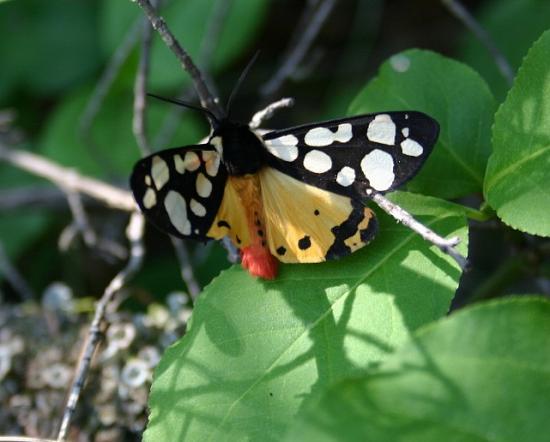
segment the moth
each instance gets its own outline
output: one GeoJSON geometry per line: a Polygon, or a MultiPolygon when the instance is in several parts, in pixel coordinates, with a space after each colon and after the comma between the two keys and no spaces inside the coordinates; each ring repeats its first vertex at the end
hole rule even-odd
{"type": "Polygon", "coordinates": [[[225,116],[219,120],[206,109],[200,109],[206,112],[212,125],[212,131],[206,143],[163,150],[138,161],[133,170],[130,182],[135,199],[146,218],[159,229],[177,237],[203,241],[228,237],[240,252],[242,266],[255,276],[266,279],[275,279],[279,261],[285,263],[316,263],[346,256],[368,244],[378,231],[375,213],[365,205],[375,193],[386,193],[402,185],[416,174],[430,154],[439,134],[439,124],[425,113],[414,111],[385,112],[338,119],[267,132],[262,134],[225,116]]]}

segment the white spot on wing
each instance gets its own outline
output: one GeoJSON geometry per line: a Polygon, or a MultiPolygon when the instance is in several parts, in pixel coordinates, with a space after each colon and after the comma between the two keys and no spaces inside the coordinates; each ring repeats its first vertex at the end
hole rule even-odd
{"type": "Polygon", "coordinates": [[[156,200],[156,194],[154,190],[150,188],[149,187],[145,193],[143,200],[143,204],[145,208],[149,209],[155,205],[157,201],[156,200]]]}
{"type": "Polygon", "coordinates": [[[375,149],[364,157],[361,162],[361,168],[365,176],[369,181],[370,186],[376,190],[381,191],[389,189],[393,183],[395,176],[393,169],[394,169],[394,162],[392,156],[386,152],[378,149],[375,149]]]}
{"type": "Polygon", "coordinates": [[[197,153],[192,151],[190,151],[185,153],[184,162],[185,169],[189,171],[193,171],[197,170],[200,166],[200,159],[197,153]]]}
{"type": "Polygon", "coordinates": [[[214,147],[219,154],[222,154],[223,150],[222,140],[221,137],[217,136],[215,136],[210,140],[210,144],[214,146],[214,147]]]}
{"type": "Polygon", "coordinates": [[[295,136],[291,135],[286,135],[270,140],[265,140],[265,145],[267,149],[271,154],[280,159],[290,162],[295,161],[298,156],[298,150],[297,146],[298,140],[295,136]]]}
{"type": "Polygon", "coordinates": [[[344,187],[350,186],[355,180],[355,170],[348,166],[344,166],[338,173],[336,179],[337,183],[344,187]]]}
{"type": "Polygon", "coordinates": [[[410,132],[408,127],[404,127],[401,131],[402,134],[405,138],[408,137],[410,132]]]}
{"type": "Polygon", "coordinates": [[[183,160],[179,154],[174,155],[174,165],[178,173],[183,174],[186,170],[193,171],[197,170],[200,166],[200,160],[198,154],[192,151],[188,151],[185,155],[183,160]]]}
{"type": "Polygon", "coordinates": [[[410,156],[417,157],[423,154],[423,147],[417,142],[409,138],[401,142],[400,144],[403,154],[410,156]]]}
{"type": "Polygon", "coordinates": [[[175,229],[184,235],[189,235],[191,232],[191,225],[187,216],[187,209],[185,199],[178,192],[171,190],[167,194],[164,200],[164,205],[169,218],[175,229]]]}
{"type": "Polygon", "coordinates": [[[146,175],[145,178],[145,183],[147,186],[151,186],[152,180],[151,182],[151,177],[148,175],[146,175]]]}
{"type": "Polygon", "coordinates": [[[209,197],[212,191],[212,184],[208,178],[202,173],[198,173],[196,180],[196,191],[198,195],[204,198],[205,198],[209,197]]]}
{"type": "Polygon", "coordinates": [[[367,137],[370,141],[388,145],[394,145],[395,143],[396,127],[389,114],[379,114],[371,121],[368,127],[367,132],[367,137]]]}
{"type": "Polygon", "coordinates": [[[309,130],[306,134],[304,138],[305,143],[309,146],[327,146],[332,144],[337,141],[341,143],[345,143],[351,140],[352,136],[352,125],[348,123],[344,123],[339,125],[336,132],[332,132],[330,129],[323,127],[317,127],[309,130]]]}
{"type": "Polygon", "coordinates": [[[194,199],[191,199],[190,204],[190,208],[193,213],[198,217],[202,217],[206,215],[206,208],[200,203],[194,199]]]}
{"type": "Polygon", "coordinates": [[[317,150],[312,150],[305,155],[303,162],[304,167],[308,170],[315,173],[323,173],[329,170],[332,166],[332,161],[329,155],[321,151],[317,150]]]}
{"type": "Polygon", "coordinates": [[[159,156],[154,156],[152,160],[152,164],[151,173],[153,181],[157,190],[160,190],[166,183],[169,179],[169,171],[168,166],[164,160],[159,156]]]}
{"type": "Polygon", "coordinates": [[[209,151],[203,151],[202,154],[203,161],[205,162],[205,166],[207,174],[213,177],[217,175],[219,169],[220,163],[220,156],[218,153],[209,151]]]}

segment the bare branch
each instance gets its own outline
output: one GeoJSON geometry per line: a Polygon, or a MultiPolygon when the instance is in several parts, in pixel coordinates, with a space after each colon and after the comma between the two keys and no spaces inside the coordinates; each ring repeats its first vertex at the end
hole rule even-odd
{"type": "Polygon", "coordinates": [[[53,182],[62,188],[69,189],[74,192],[79,192],[95,198],[110,207],[126,211],[135,211],[136,205],[130,192],[103,182],[93,178],[82,175],[71,169],[63,167],[41,156],[25,151],[10,149],[0,143],[0,159],[8,162],[26,171],[49,180],[53,182]]]}
{"type": "Polygon", "coordinates": [[[254,130],[258,129],[263,122],[271,118],[276,111],[280,109],[285,108],[292,107],[294,104],[294,98],[283,98],[279,100],[268,105],[268,106],[254,114],[249,124],[250,129],[254,130]]]}
{"type": "Polygon", "coordinates": [[[82,138],[86,139],[89,131],[100,109],[103,102],[121,67],[131,52],[138,40],[141,30],[142,20],[136,20],[132,25],[126,34],[121,44],[116,50],[97,84],[92,94],[80,119],[79,128],[82,138]]]}
{"type": "Polygon", "coordinates": [[[66,209],[66,199],[64,193],[58,188],[54,186],[34,185],[25,185],[25,186],[9,188],[5,190],[0,190],[0,211],[4,211],[30,207],[37,208],[46,207],[52,209],[66,209]]]}
{"type": "Polygon", "coordinates": [[[0,442],[56,442],[55,440],[49,439],[32,437],[20,436],[0,436],[0,442]]]}
{"type": "Polygon", "coordinates": [[[0,272],[6,279],[10,285],[23,301],[25,301],[36,298],[32,290],[25,280],[10,261],[8,256],[4,249],[2,243],[0,243],[0,272]]]}
{"type": "Polygon", "coordinates": [[[151,149],[147,139],[146,98],[146,88],[148,80],[150,68],[150,56],[152,37],[152,28],[149,22],[144,17],[142,28],[142,43],[140,60],[134,86],[134,103],[133,122],[132,126],[135,137],[143,157],[151,153],[151,149]]]}
{"type": "Polygon", "coordinates": [[[413,218],[412,215],[380,194],[374,193],[369,197],[382,209],[396,220],[420,235],[421,237],[435,245],[441,250],[453,258],[463,270],[466,268],[467,262],[466,258],[461,255],[455,248],[461,240],[457,237],[453,237],[449,239],[443,238],[413,218]]]}
{"type": "Polygon", "coordinates": [[[144,11],[153,27],[159,34],[167,46],[175,55],[184,69],[189,73],[194,84],[197,93],[203,106],[207,108],[218,118],[223,118],[224,112],[217,100],[208,88],[201,73],[187,52],[182,47],[167,26],[163,18],[158,15],[148,0],[134,0],[144,11]]]}
{"type": "Polygon", "coordinates": [[[175,250],[180,266],[181,277],[187,286],[188,291],[194,301],[200,293],[201,289],[194,275],[194,273],[187,248],[185,244],[181,239],[171,236],[171,240],[175,250]]]}
{"type": "MultiPolygon", "coordinates": [[[[201,45],[197,59],[197,63],[202,69],[206,69],[210,66],[214,48],[218,45],[220,33],[223,28],[224,21],[229,11],[232,0],[218,0],[215,4],[201,45]]],[[[180,106],[173,106],[165,117],[160,129],[155,137],[153,145],[157,148],[165,148],[180,124],[180,117],[187,109],[180,106]]],[[[179,100],[186,101],[191,99],[192,90],[187,87],[178,95],[179,100]]]]}
{"type": "Polygon", "coordinates": [[[87,335],[86,341],[77,366],[75,377],[73,381],[65,408],[57,439],[58,442],[66,440],[68,429],[89,370],[94,353],[100,341],[102,333],[102,324],[104,320],[105,312],[109,304],[118,291],[128,282],[141,267],[144,254],[144,250],[142,240],[144,229],[144,219],[140,212],[132,212],[126,232],[130,245],[130,257],[126,267],[121,270],[110,283],[105,290],[104,294],[97,304],[94,316],[87,335]]]}
{"type": "Polygon", "coordinates": [[[510,87],[512,85],[515,74],[510,64],[502,52],[498,48],[489,34],[475,19],[469,12],[460,2],[459,0],[441,0],[444,6],[470,30],[474,35],[489,52],[491,55],[498,69],[510,87]]]}
{"type": "Polygon", "coordinates": [[[327,18],[336,4],[336,0],[324,0],[318,6],[316,10],[312,12],[313,6],[306,8],[295,33],[300,36],[297,42],[292,41],[280,66],[273,76],[261,89],[261,93],[265,96],[274,94],[282,85],[287,78],[291,77],[300,65],[327,18]]]}
{"type": "Polygon", "coordinates": [[[70,209],[74,219],[74,224],[84,240],[85,244],[89,247],[95,247],[97,240],[97,236],[90,224],[82,203],[79,193],[69,189],[66,189],[66,194],[70,209]]]}

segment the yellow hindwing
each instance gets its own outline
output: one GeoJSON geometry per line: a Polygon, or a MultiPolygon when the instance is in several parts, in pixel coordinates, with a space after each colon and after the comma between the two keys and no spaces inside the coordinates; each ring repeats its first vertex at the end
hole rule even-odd
{"type": "Polygon", "coordinates": [[[348,197],[338,195],[301,182],[272,168],[266,167],[259,172],[267,240],[271,253],[281,261],[288,263],[315,263],[344,256],[362,247],[371,240],[376,231],[376,221],[374,213],[368,208],[348,197]]]}

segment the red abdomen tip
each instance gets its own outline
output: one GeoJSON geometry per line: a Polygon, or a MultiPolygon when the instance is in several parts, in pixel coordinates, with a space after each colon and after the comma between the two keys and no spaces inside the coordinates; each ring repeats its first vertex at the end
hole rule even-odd
{"type": "Polygon", "coordinates": [[[241,263],[242,267],[249,271],[250,274],[265,279],[273,279],[277,276],[278,262],[265,247],[257,246],[250,246],[241,249],[241,255],[242,259],[241,263]]]}

